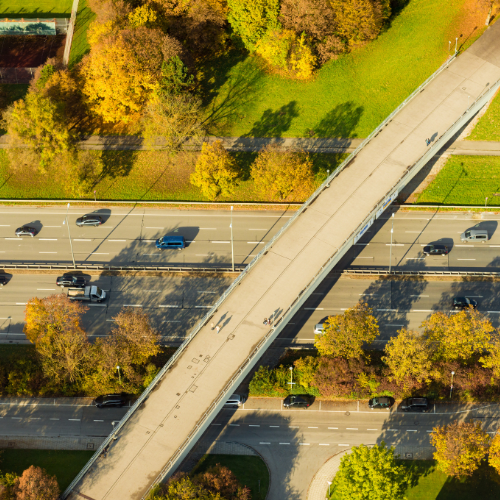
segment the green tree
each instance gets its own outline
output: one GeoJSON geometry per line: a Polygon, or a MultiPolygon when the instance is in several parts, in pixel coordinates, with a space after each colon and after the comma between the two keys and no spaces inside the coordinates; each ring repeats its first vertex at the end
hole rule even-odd
{"type": "Polygon", "coordinates": [[[437,462],[437,469],[450,476],[459,477],[470,476],[479,466],[486,455],[491,438],[482,428],[480,422],[473,422],[472,420],[468,422],[460,422],[456,421],[448,425],[435,427],[431,436],[431,443],[437,449],[434,454],[434,458],[437,462]]]}
{"type": "Polygon", "coordinates": [[[62,107],[38,92],[29,92],[25,98],[17,101],[7,108],[3,115],[3,126],[9,134],[9,144],[11,148],[22,148],[25,144],[34,152],[39,160],[39,165],[41,172],[45,172],[49,164],[57,155],[70,151],[73,146],[73,139],[68,129],[65,116],[62,107]]]}
{"type": "Polygon", "coordinates": [[[90,345],[87,335],[81,326],[81,316],[88,308],[77,302],[71,301],[65,294],[55,294],[42,299],[34,298],[29,300],[26,306],[24,332],[27,338],[33,343],[40,357],[45,376],[58,384],[78,381],[82,379],[85,373],[90,353],[90,345]]]}
{"type": "Polygon", "coordinates": [[[364,343],[371,343],[377,336],[379,332],[378,322],[372,313],[372,309],[368,307],[366,303],[360,303],[355,306],[346,310],[343,314],[328,317],[324,325],[324,330],[322,334],[315,335],[315,345],[320,355],[325,356],[335,357],[339,356],[347,359],[360,357],[363,353],[362,347],[364,343]]]}
{"type": "Polygon", "coordinates": [[[15,487],[16,481],[19,477],[14,473],[4,473],[0,472],[0,500],[16,500],[15,487]]]}
{"type": "Polygon", "coordinates": [[[334,479],[334,491],[339,498],[354,500],[396,500],[403,499],[408,479],[404,467],[396,463],[393,446],[388,449],[383,441],[380,445],[369,447],[362,445],[353,447],[352,452],[341,459],[340,467],[334,479]]]}
{"type": "Polygon", "coordinates": [[[491,322],[480,313],[473,309],[450,315],[440,312],[432,314],[430,318],[422,323],[424,330],[424,334],[429,341],[434,343],[436,350],[436,357],[445,361],[468,361],[474,354],[481,353],[489,346],[491,339],[491,334],[494,330],[491,322]]]}
{"type": "Polygon", "coordinates": [[[183,91],[188,90],[194,85],[194,79],[192,75],[189,75],[188,70],[178,55],[177,55],[162,63],[162,77],[160,83],[161,89],[169,94],[179,94],[183,91]]]}
{"type": "Polygon", "coordinates": [[[191,183],[200,188],[206,197],[214,201],[218,195],[227,196],[231,195],[236,186],[236,181],[238,174],[235,168],[235,162],[233,158],[224,148],[221,141],[217,140],[213,144],[203,143],[202,150],[196,164],[195,171],[191,176],[191,183]]]}
{"type": "Polygon", "coordinates": [[[398,332],[397,337],[392,337],[386,345],[384,350],[386,355],[382,359],[387,365],[391,372],[390,380],[394,380],[398,385],[402,385],[405,392],[412,388],[415,382],[429,382],[432,375],[433,362],[432,361],[433,352],[429,344],[426,339],[416,332],[403,329],[398,332]]]}
{"type": "Polygon", "coordinates": [[[286,152],[280,151],[276,146],[270,145],[261,151],[251,167],[251,175],[255,183],[255,188],[262,195],[263,199],[281,201],[304,201],[311,194],[313,186],[313,179],[312,162],[308,154],[303,152],[286,152]]]}
{"type": "Polygon", "coordinates": [[[228,20],[233,30],[241,39],[248,50],[253,51],[257,42],[260,40],[269,29],[279,29],[280,25],[278,21],[279,9],[279,0],[256,0],[250,2],[246,0],[228,0],[228,5],[229,9],[228,16],[228,20]]]}
{"type": "Polygon", "coordinates": [[[294,375],[297,382],[300,385],[305,389],[308,389],[312,384],[313,386],[314,379],[319,362],[318,358],[311,356],[306,357],[297,359],[294,363],[294,375]]]}

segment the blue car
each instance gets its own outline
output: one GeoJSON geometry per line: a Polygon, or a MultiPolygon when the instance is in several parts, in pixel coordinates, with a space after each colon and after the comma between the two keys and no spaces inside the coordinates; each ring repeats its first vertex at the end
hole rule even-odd
{"type": "Polygon", "coordinates": [[[156,240],[156,247],[160,249],[176,249],[180,250],[185,248],[185,240],[183,236],[165,236],[156,240]]]}

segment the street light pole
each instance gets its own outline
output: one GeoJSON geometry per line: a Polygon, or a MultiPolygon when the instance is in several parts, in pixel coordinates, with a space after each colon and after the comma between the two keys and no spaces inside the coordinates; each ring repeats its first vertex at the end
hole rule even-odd
{"type": "Polygon", "coordinates": [[[485,207],[486,209],[488,197],[486,197],[485,200],[485,207]]]}
{"type": "Polygon", "coordinates": [[[453,370],[451,373],[451,378],[450,395],[450,399],[452,398],[453,384],[453,377],[455,373],[453,370]]]}
{"type": "Polygon", "coordinates": [[[234,273],[234,252],[233,233],[233,223],[232,225],[233,219],[233,206],[231,206],[231,222],[230,226],[231,230],[231,243],[232,261],[232,270],[234,273]]]}
{"type": "Polygon", "coordinates": [[[120,384],[121,384],[121,380],[120,369],[120,367],[118,366],[116,367],[118,371],[119,379],[120,384]]]}
{"type": "Polygon", "coordinates": [[[331,495],[331,491],[330,490],[332,483],[331,481],[327,481],[327,482],[329,486],[328,493],[330,498],[331,495]]]}
{"type": "Polygon", "coordinates": [[[458,36],[456,39],[455,51],[455,55],[457,52],[457,48],[458,40],[458,36]]]}
{"type": "Polygon", "coordinates": [[[290,366],[289,368],[290,372],[290,376],[291,378],[289,383],[287,383],[291,386],[290,388],[290,392],[292,392],[293,386],[296,383],[293,383],[293,366],[290,366]]]}
{"type": "Polygon", "coordinates": [[[392,221],[391,234],[390,253],[389,271],[389,275],[391,273],[392,255],[393,237],[393,233],[394,217],[394,213],[392,213],[392,221]]]}
{"type": "Polygon", "coordinates": [[[76,266],[73,249],[72,244],[71,236],[70,233],[70,229],[68,219],[68,213],[70,205],[70,203],[68,203],[67,206],[67,211],[65,219],[66,220],[62,223],[67,225],[69,238],[71,251],[73,263],[73,267],[76,268],[76,266]]]}

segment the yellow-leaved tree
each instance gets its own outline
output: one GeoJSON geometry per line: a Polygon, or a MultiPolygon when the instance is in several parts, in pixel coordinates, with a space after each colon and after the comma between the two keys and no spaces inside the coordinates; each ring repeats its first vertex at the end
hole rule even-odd
{"type": "Polygon", "coordinates": [[[203,143],[201,153],[196,164],[195,171],[191,176],[191,183],[200,188],[206,197],[213,200],[218,196],[229,196],[235,190],[238,173],[235,167],[235,160],[224,148],[221,141],[217,140],[213,144],[203,143]]]}
{"type": "Polygon", "coordinates": [[[493,467],[500,474],[500,434],[497,433],[493,438],[490,445],[488,457],[488,461],[489,465],[493,467]]]}

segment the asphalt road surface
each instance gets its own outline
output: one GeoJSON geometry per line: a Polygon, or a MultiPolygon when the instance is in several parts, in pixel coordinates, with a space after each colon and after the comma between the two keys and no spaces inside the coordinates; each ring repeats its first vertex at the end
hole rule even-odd
{"type": "MultiPolygon", "coordinates": [[[[93,210],[89,206],[86,211],[82,208],[70,208],[68,219],[76,262],[81,264],[104,263],[123,265],[133,264],[150,265],[171,263],[178,264],[214,265],[231,263],[231,211],[217,211],[127,208],[98,209],[93,210]],[[156,239],[165,235],[183,235],[187,243],[185,250],[158,250],[155,245],[156,239]],[[104,224],[97,227],[77,227],[75,219],[86,213],[97,213],[105,220],[104,224]]],[[[72,263],[68,226],[64,224],[67,211],[63,207],[0,207],[0,259],[5,263],[15,264],[24,263],[72,263]],[[15,229],[24,225],[33,226],[39,233],[34,237],[16,237],[15,229]]],[[[294,211],[233,211],[234,263],[248,263],[293,215],[294,211]]]]}
{"type": "Polygon", "coordinates": [[[393,270],[457,270],[500,271],[500,232],[498,225],[500,218],[499,214],[482,213],[478,214],[466,213],[440,213],[415,211],[409,212],[396,211],[394,219],[388,210],[367,232],[346,255],[338,267],[366,268],[371,269],[388,269],[390,260],[393,270]],[[490,238],[486,243],[464,243],[460,241],[460,235],[466,230],[472,228],[487,230],[490,238]],[[426,257],[423,253],[423,247],[433,243],[444,244],[450,248],[450,253],[446,256],[436,256],[426,257]],[[391,253],[391,229],[393,224],[394,226],[391,253]]]}

